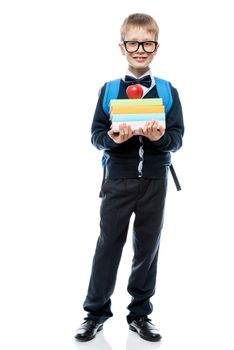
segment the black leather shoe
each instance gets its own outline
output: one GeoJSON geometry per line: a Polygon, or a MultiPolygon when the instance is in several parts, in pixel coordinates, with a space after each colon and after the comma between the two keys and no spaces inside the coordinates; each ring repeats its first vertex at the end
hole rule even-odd
{"type": "Polygon", "coordinates": [[[103,329],[103,324],[97,323],[96,321],[92,320],[86,320],[85,322],[81,324],[76,333],[75,338],[76,339],[79,341],[84,342],[89,341],[95,337],[97,333],[103,329]]]}
{"type": "Polygon", "coordinates": [[[129,329],[133,331],[138,333],[140,337],[144,339],[145,340],[154,342],[158,341],[162,338],[158,330],[151,322],[151,320],[146,317],[142,317],[138,319],[133,321],[129,324],[129,329]]]}

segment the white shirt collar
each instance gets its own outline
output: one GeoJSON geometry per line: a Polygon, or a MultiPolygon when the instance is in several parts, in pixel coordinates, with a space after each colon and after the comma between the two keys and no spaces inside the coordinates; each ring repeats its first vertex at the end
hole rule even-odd
{"type": "MultiPolygon", "coordinates": [[[[151,70],[149,69],[148,71],[141,76],[140,77],[136,77],[133,73],[128,70],[127,69],[126,75],[128,75],[138,79],[143,77],[147,75],[150,75],[151,77],[151,86],[148,88],[144,86],[141,85],[141,86],[143,89],[143,96],[141,97],[144,97],[148,92],[150,90],[155,86],[155,80],[153,75],[152,74],[151,70]]],[[[124,81],[124,76],[123,79],[124,81]]]]}

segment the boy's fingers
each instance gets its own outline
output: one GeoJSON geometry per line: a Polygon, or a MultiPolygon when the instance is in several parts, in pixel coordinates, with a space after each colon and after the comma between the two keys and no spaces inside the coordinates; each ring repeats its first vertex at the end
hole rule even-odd
{"type": "Polygon", "coordinates": [[[165,132],[165,128],[161,125],[159,125],[157,129],[158,129],[159,132],[162,136],[165,132]]]}

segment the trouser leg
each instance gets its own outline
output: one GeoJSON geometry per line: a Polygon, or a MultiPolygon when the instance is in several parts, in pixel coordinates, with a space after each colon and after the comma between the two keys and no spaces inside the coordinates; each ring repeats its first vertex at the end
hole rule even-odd
{"type": "Polygon", "coordinates": [[[114,290],[119,263],[122,254],[122,250],[126,240],[130,218],[133,211],[133,206],[131,198],[132,194],[130,190],[128,191],[124,180],[108,180],[102,187],[103,197],[100,212],[101,221],[100,222],[100,235],[97,242],[96,249],[93,260],[91,275],[87,296],[84,303],[84,310],[88,312],[88,317],[102,323],[107,319],[112,316],[111,307],[111,302],[110,298],[114,290]]]}
{"type": "Polygon", "coordinates": [[[167,183],[167,179],[163,179],[161,180],[149,180],[149,182],[145,181],[145,186],[143,189],[141,198],[137,201],[135,212],[135,220],[133,226],[133,243],[134,255],[132,263],[132,269],[128,284],[128,292],[132,295],[132,300],[128,307],[129,311],[129,315],[126,317],[129,323],[134,319],[138,317],[150,314],[153,308],[150,299],[154,294],[155,290],[157,269],[157,265],[159,248],[161,231],[163,223],[163,217],[167,183]]]}

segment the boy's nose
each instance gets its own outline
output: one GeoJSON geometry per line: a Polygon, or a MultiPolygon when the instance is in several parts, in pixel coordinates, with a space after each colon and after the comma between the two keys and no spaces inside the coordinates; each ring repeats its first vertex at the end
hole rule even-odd
{"type": "Polygon", "coordinates": [[[144,52],[143,45],[142,43],[141,43],[138,48],[137,52],[144,52]]]}

